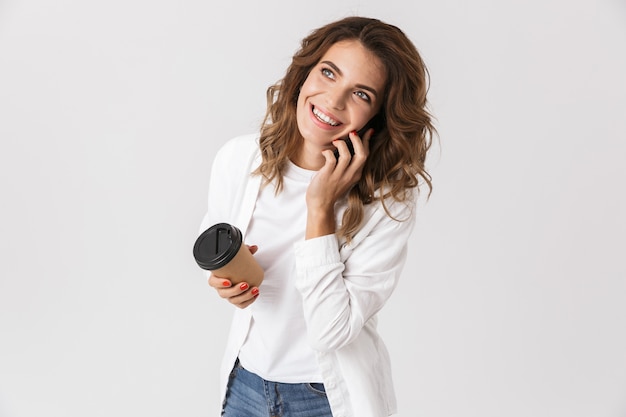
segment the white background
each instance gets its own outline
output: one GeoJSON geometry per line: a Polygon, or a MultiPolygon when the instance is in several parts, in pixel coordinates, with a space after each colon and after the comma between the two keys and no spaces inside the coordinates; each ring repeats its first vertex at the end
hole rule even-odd
{"type": "Polygon", "coordinates": [[[209,168],[216,149],[231,136],[256,130],[265,109],[265,89],[282,75],[301,38],[318,25],[352,14],[370,15],[400,26],[418,46],[432,74],[431,105],[441,137],[430,160],[435,189],[430,201],[422,205],[402,283],[382,313],[381,328],[392,354],[401,417],[626,417],[626,137],[626,4],[617,0],[581,0],[477,1],[447,0],[281,1],[113,0],[97,2],[74,0],[5,0],[0,3],[0,411],[1,417],[215,416],[217,408],[217,369],[232,310],[209,289],[190,252],[204,211],[209,168]]]}

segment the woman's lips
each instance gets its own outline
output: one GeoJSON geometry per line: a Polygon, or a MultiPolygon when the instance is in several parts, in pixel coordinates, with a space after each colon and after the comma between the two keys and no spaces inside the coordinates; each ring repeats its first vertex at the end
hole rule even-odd
{"type": "Polygon", "coordinates": [[[316,105],[311,105],[311,110],[310,114],[314,122],[319,126],[325,129],[335,129],[343,124],[334,116],[326,112],[322,109],[315,106],[316,105]]]}

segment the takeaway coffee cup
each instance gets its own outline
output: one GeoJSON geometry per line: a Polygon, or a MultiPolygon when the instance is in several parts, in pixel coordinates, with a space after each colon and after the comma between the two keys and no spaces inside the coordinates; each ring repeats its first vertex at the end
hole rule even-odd
{"type": "Polygon", "coordinates": [[[264,272],[247,247],[243,242],[241,231],[236,227],[227,223],[218,223],[203,232],[196,240],[193,250],[194,257],[198,265],[203,269],[212,271],[215,276],[228,279],[234,284],[246,281],[251,287],[260,285],[263,279],[264,272]]]}

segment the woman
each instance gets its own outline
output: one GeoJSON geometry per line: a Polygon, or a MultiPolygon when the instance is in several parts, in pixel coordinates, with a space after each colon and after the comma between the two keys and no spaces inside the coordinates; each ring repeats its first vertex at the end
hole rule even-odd
{"type": "Polygon", "coordinates": [[[394,414],[396,407],[389,356],[376,329],[376,315],[393,292],[407,255],[407,241],[414,224],[416,196],[420,185],[432,188],[424,163],[434,130],[426,105],[427,71],[416,48],[398,28],[375,19],[349,17],[319,28],[304,39],[282,81],[268,89],[268,111],[260,133],[231,139],[217,154],[212,171],[207,212],[201,230],[219,222],[231,223],[241,229],[252,253],[266,272],[260,287],[238,284],[211,274],[208,281],[221,297],[238,307],[235,312],[221,371],[223,417],[288,416],[380,417],[394,414]],[[354,156],[346,141],[338,139],[350,135],[354,156]]]}

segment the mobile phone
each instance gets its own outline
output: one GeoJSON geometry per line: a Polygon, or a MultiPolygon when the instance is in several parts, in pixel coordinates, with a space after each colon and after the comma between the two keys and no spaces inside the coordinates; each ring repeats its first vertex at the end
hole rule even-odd
{"type": "MultiPolygon", "coordinates": [[[[375,120],[371,119],[363,128],[361,128],[357,133],[360,138],[363,138],[363,135],[372,127],[374,123],[372,122],[375,120]]],[[[354,148],[352,142],[349,137],[349,135],[342,138],[340,139],[346,142],[349,151],[351,156],[355,155],[354,154],[354,148]]],[[[339,157],[339,150],[335,148],[334,153],[335,157],[338,161],[339,157]]]]}

